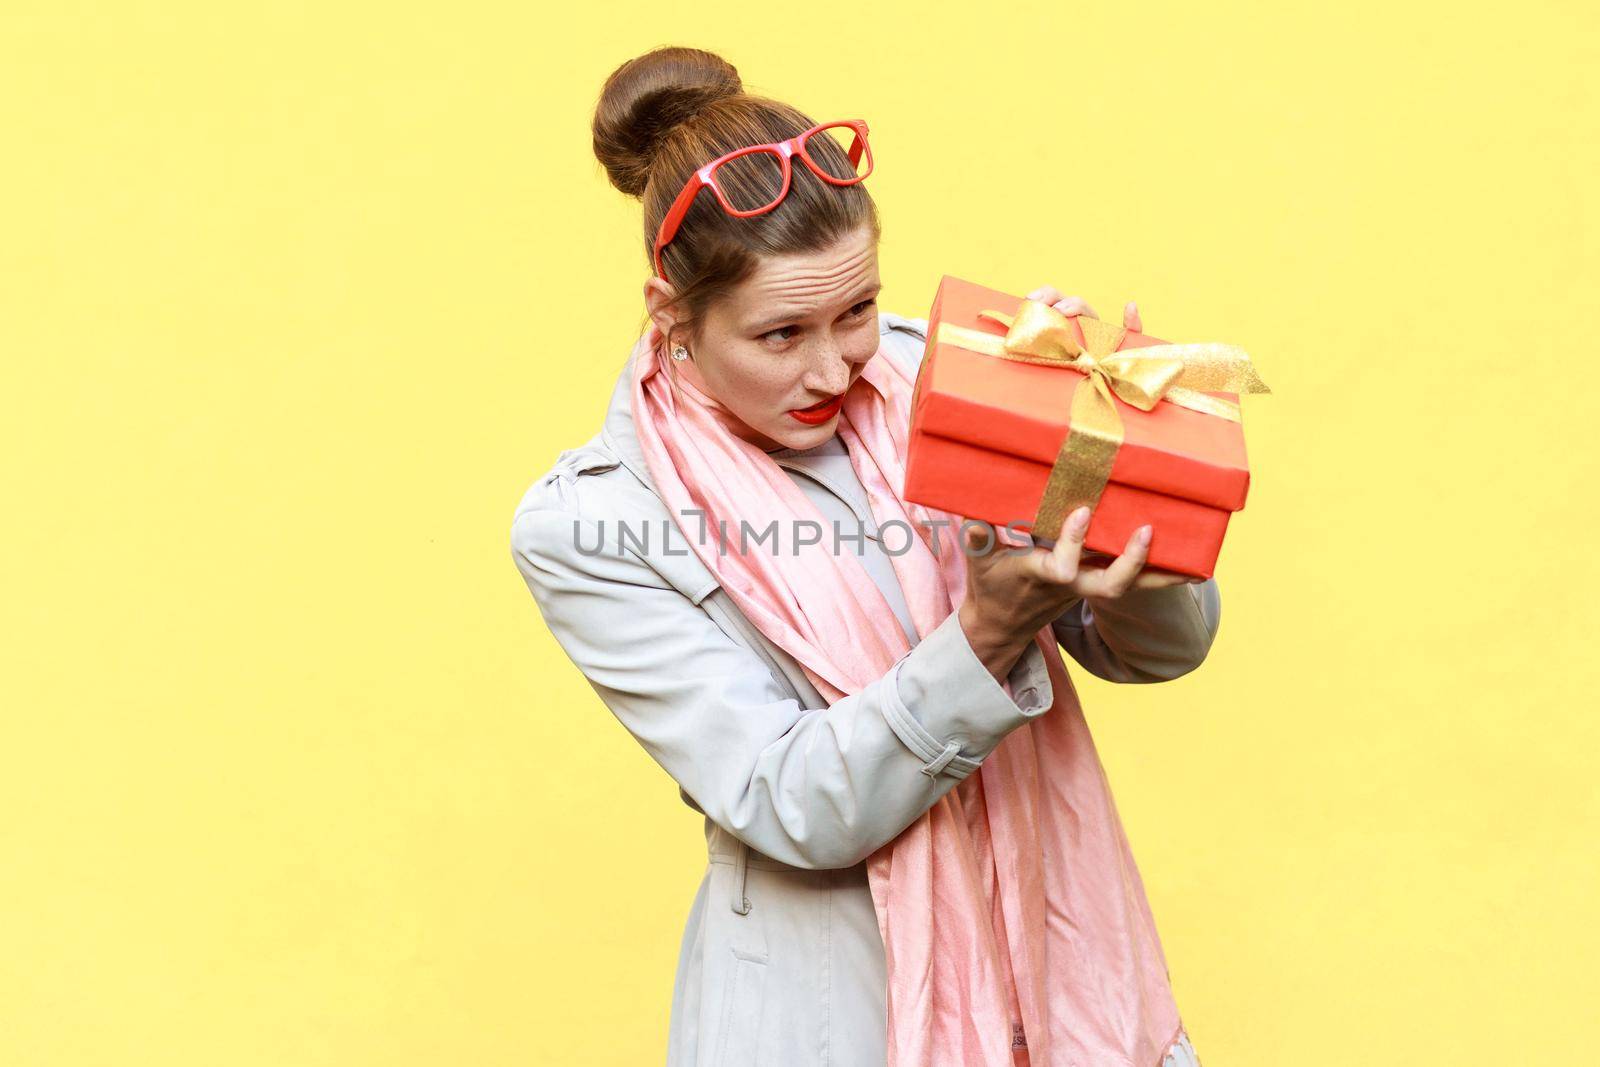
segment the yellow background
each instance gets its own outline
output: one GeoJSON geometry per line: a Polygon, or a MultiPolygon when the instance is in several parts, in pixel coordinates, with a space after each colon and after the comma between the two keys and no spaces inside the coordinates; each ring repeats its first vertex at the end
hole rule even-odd
{"type": "Polygon", "coordinates": [[[609,188],[589,150],[590,107],[613,66],[660,43],[697,43],[732,59],[748,84],[821,118],[866,117],[874,130],[886,310],[921,316],[945,271],[1016,292],[1050,282],[1110,313],[1133,295],[1153,333],[1247,346],[1275,394],[1246,402],[1254,485],[1222,556],[1222,633],[1203,670],[1166,686],[1116,687],[1076,675],[1144,875],[1186,1022],[1206,1066],[1574,1063],[1593,1057],[1597,959],[1596,470],[1596,19],[1592,5],[1209,4],[890,5],[624,4],[66,4],[10,1],[0,13],[0,351],[4,360],[0,815],[0,1064],[631,1065],[660,1062],[680,928],[704,860],[699,821],[553,643],[508,556],[512,507],[559,451],[589,438],[642,317],[638,206],[609,188]]]}

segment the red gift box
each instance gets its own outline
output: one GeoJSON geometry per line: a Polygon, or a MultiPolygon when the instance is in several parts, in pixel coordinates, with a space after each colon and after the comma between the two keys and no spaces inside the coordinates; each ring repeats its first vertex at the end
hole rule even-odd
{"type": "MultiPolygon", "coordinates": [[[[1091,387],[1084,372],[1066,367],[1019,362],[973,351],[938,336],[941,322],[1003,336],[1006,328],[978,315],[983,310],[1016,313],[1023,299],[945,275],[930,312],[927,347],[914,390],[904,499],[964,517],[1030,531],[1053,465],[1068,433],[1074,390],[1091,387]]],[[[1212,576],[1231,513],[1243,508],[1250,482],[1241,423],[1164,401],[1148,412],[1115,398],[1124,435],[1086,535],[1085,549],[1119,556],[1136,527],[1153,525],[1147,565],[1199,577],[1212,576]]],[[[1116,350],[1167,344],[1157,338],[1129,330],[1116,350]]],[[[1080,345],[1085,339],[1076,318],[1070,324],[1080,345]]],[[[1209,392],[1210,396],[1236,401],[1235,393],[1209,392]]]]}

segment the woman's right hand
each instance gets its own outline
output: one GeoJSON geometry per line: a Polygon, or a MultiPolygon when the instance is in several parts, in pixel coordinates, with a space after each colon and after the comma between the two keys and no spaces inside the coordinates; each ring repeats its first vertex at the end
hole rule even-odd
{"type": "Polygon", "coordinates": [[[1160,588],[1200,581],[1187,575],[1146,568],[1150,527],[1141,527],[1131,536],[1122,555],[1103,566],[1095,565],[1106,556],[1083,553],[1083,545],[1090,522],[1090,509],[1084,505],[1069,515],[1053,547],[1005,545],[978,524],[966,525],[963,535],[968,593],[959,610],[961,623],[975,652],[997,679],[1004,679],[1034,635],[1079,598],[1119,598],[1131,590],[1160,588]]]}

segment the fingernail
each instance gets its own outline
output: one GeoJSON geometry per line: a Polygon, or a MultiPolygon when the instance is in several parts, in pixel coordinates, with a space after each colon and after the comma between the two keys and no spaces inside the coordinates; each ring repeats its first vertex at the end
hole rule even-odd
{"type": "Polygon", "coordinates": [[[1091,512],[1089,506],[1081,506],[1072,512],[1068,519],[1075,533],[1084,532],[1089,524],[1091,512]]]}
{"type": "Polygon", "coordinates": [[[1145,525],[1138,528],[1136,532],[1136,541],[1141,545],[1148,545],[1152,536],[1152,527],[1149,525],[1145,525]]]}

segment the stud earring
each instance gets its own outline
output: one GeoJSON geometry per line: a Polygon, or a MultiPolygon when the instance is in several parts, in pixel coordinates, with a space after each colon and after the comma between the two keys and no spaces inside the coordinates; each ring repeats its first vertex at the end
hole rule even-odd
{"type": "Polygon", "coordinates": [[[687,358],[689,354],[687,350],[682,344],[672,346],[672,355],[673,359],[681,361],[687,358]]]}

